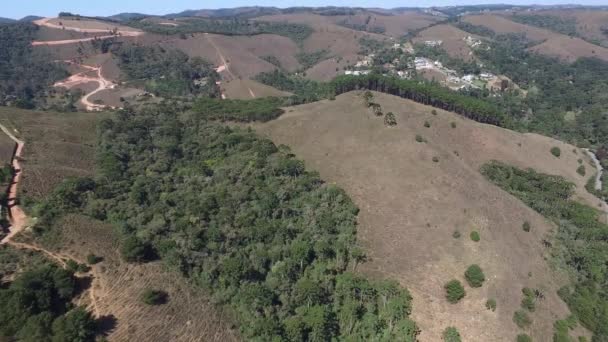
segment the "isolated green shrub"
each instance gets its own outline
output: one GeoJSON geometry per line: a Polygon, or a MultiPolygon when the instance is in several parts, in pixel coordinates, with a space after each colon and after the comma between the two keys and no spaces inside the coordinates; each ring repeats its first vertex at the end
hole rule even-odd
{"type": "Polygon", "coordinates": [[[532,324],[532,320],[526,312],[522,310],[519,310],[515,312],[513,316],[513,320],[517,326],[523,329],[527,328],[528,327],[532,324]]]}
{"type": "Polygon", "coordinates": [[[579,158],[577,161],[580,165],[581,164],[583,163],[583,160],[579,158]]]}
{"type": "Polygon", "coordinates": [[[390,112],[389,112],[385,115],[384,120],[384,124],[387,126],[393,126],[397,125],[396,117],[395,117],[394,113],[390,112]]]}
{"type": "Polygon", "coordinates": [[[452,235],[453,237],[453,238],[457,239],[461,237],[461,233],[457,230],[455,230],[452,235]]]}
{"type": "Polygon", "coordinates": [[[524,296],[521,303],[521,307],[531,312],[534,312],[535,310],[536,297],[534,292],[532,289],[528,288],[524,288],[523,287],[522,292],[524,296]]]}
{"type": "Polygon", "coordinates": [[[102,258],[91,253],[92,254],[88,254],[86,258],[87,262],[89,265],[93,265],[98,263],[102,261],[102,258]]]}
{"type": "Polygon", "coordinates": [[[425,121],[424,123],[424,127],[429,128],[431,125],[429,121],[425,121]]]}
{"type": "Polygon", "coordinates": [[[519,334],[518,336],[517,334],[516,342],[532,342],[532,338],[529,335],[525,334],[519,334]]]}
{"type": "Polygon", "coordinates": [[[446,283],[444,287],[446,291],[446,297],[450,303],[456,303],[463,298],[466,294],[464,288],[460,282],[460,281],[454,279],[446,283]]]}
{"type": "Polygon", "coordinates": [[[576,171],[579,175],[584,176],[585,176],[586,172],[585,166],[583,165],[579,165],[579,166],[576,171]]]}
{"type": "Polygon", "coordinates": [[[444,330],[443,335],[443,341],[446,342],[461,342],[461,337],[458,331],[455,327],[449,327],[444,330]]]}
{"type": "Polygon", "coordinates": [[[421,135],[416,135],[415,138],[416,142],[422,143],[426,141],[425,140],[421,135]]]}
{"type": "Polygon", "coordinates": [[[476,264],[474,264],[469,266],[465,272],[465,277],[468,283],[471,287],[481,287],[483,283],[485,280],[485,276],[481,268],[476,264]]]}
{"type": "Polygon", "coordinates": [[[451,122],[451,126],[452,128],[456,128],[456,126],[457,126],[455,122],[451,122]]]}
{"type": "Polygon", "coordinates": [[[158,305],[166,303],[168,296],[168,295],[165,291],[149,289],[145,289],[142,293],[140,298],[142,302],[148,305],[158,305]]]}
{"type": "Polygon", "coordinates": [[[531,228],[531,226],[529,222],[527,221],[525,221],[522,226],[522,229],[526,232],[530,232],[531,228]]]}
{"type": "Polygon", "coordinates": [[[480,234],[476,231],[472,231],[470,234],[470,236],[471,240],[476,242],[480,241],[480,234]]]}
{"type": "Polygon", "coordinates": [[[559,147],[552,147],[550,151],[554,156],[559,158],[561,154],[561,151],[559,147]]]}
{"type": "Polygon", "coordinates": [[[437,111],[434,109],[432,109],[431,112],[433,115],[437,115],[437,111]]]}
{"type": "Polygon", "coordinates": [[[436,163],[439,162],[439,158],[436,156],[435,155],[432,159],[432,161],[436,163]]]}
{"type": "Polygon", "coordinates": [[[485,305],[488,310],[495,311],[497,306],[496,300],[492,298],[487,300],[485,305]]]}

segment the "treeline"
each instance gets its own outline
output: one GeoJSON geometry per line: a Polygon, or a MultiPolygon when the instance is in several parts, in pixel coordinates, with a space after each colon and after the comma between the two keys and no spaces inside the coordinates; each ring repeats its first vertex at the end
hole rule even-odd
{"type": "Polygon", "coordinates": [[[563,263],[576,280],[574,285],[560,289],[559,294],[583,325],[594,333],[592,341],[597,342],[608,340],[608,289],[608,268],[608,225],[600,222],[599,213],[596,209],[582,204],[572,199],[575,186],[561,177],[538,173],[531,169],[523,170],[497,162],[493,162],[483,166],[481,172],[491,181],[516,197],[541,214],[552,220],[559,228],[554,238],[559,242],[554,249],[558,260],[563,263]]]}
{"type": "Polygon", "coordinates": [[[455,112],[476,121],[495,125],[503,127],[511,127],[511,120],[498,108],[487,101],[471,97],[454,92],[446,88],[430,83],[384,76],[372,73],[364,76],[356,76],[344,75],[336,77],[330,84],[335,91],[336,95],[354,90],[365,89],[377,91],[386,93],[409,99],[420,103],[455,112]]]}
{"type": "Polygon", "coordinates": [[[176,21],[177,26],[162,25],[145,19],[141,20],[130,21],[127,25],[149,32],[168,35],[200,33],[213,33],[227,35],[245,35],[274,34],[288,37],[297,43],[301,43],[312,34],[313,30],[309,25],[280,22],[267,22],[254,20],[238,19],[226,20],[220,19],[190,18],[176,21]]]}
{"type": "Polygon", "coordinates": [[[296,159],[287,148],[258,137],[251,130],[235,129],[210,123],[201,116],[185,116],[174,111],[170,103],[135,112],[119,112],[115,118],[102,121],[99,126],[98,163],[99,173],[95,181],[83,181],[87,186],[69,187],[66,206],[64,196],[51,196],[47,207],[66,207],[66,211],[79,210],[96,218],[114,223],[123,238],[123,251],[130,260],[144,260],[152,255],[160,256],[168,264],[211,292],[215,302],[231,306],[243,336],[247,340],[316,341],[414,341],[419,330],[409,317],[412,299],[408,291],[392,281],[371,281],[347,271],[365,258],[356,241],[356,217],[358,210],[343,190],[322,181],[316,173],[307,171],[302,161],[296,159]]]}
{"type": "Polygon", "coordinates": [[[508,116],[497,107],[488,101],[461,94],[435,84],[413,80],[406,80],[373,73],[361,76],[342,75],[327,83],[309,81],[296,77],[287,75],[278,71],[260,74],[256,77],[257,81],[285,91],[295,92],[298,100],[306,100],[317,101],[324,98],[330,98],[349,91],[367,89],[386,93],[409,99],[420,103],[455,112],[476,121],[504,127],[512,127],[512,122],[508,116]]]}
{"type": "Polygon", "coordinates": [[[72,272],[65,270],[53,265],[44,264],[35,266],[17,275],[15,279],[6,287],[0,287],[0,339],[5,338],[9,340],[50,342],[61,341],[79,341],[83,342],[94,341],[96,330],[96,322],[84,308],[73,306],[72,301],[77,292],[76,280],[72,272]]]}
{"type": "Polygon", "coordinates": [[[276,88],[285,91],[290,92],[295,94],[284,104],[289,105],[314,102],[331,97],[334,92],[331,88],[329,83],[318,82],[299,76],[287,74],[278,70],[270,72],[266,72],[256,75],[254,79],[259,82],[276,88]]]}
{"type": "Polygon", "coordinates": [[[12,105],[29,109],[43,106],[45,102],[44,95],[55,82],[69,76],[68,72],[58,63],[52,62],[50,57],[32,48],[31,43],[35,38],[38,27],[31,23],[0,24],[0,105],[12,105]]]}
{"type": "Polygon", "coordinates": [[[201,117],[210,120],[245,122],[259,121],[264,122],[274,119],[281,115],[284,111],[279,107],[285,102],[284,99],[273,97],[265,97],[248,100],[211,98],[201,97],[195,101],[192,107],[192,112],[201,117]]]}
{"type": "Polygon", "coordinates": [[[181,51],[174,49],[167,49],[156,46],[143,46],[125,43],[121,44],[114,43],[109,50],[117,57],[119,66],[126,76],[128,81],[141,84],[145,90],[162,97],[194,95],[205,95],[211,97],[219,97],[219,89],[216,84],[219,77],[211,64],[199,57],[191,58],[181,51]]]}

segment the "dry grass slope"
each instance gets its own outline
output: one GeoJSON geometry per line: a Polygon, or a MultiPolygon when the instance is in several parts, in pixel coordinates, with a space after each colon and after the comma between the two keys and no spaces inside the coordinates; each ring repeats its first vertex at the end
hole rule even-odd
{"type": "Polygon", "coordinates": [[[443,40],[442,48],[446,50],[451,57],[458,58],[468,61],[473,60],[472,49],[468,46],[464,40],[467,36],[477,37],[450,25],[444,24],[436,25],[422,31],[414,38],[414,42],[421,42],[429,40],[443,40]]]}
{"type": "Polygon", "coordinates": [[[465,341],[513,341],[519,332],[511,317],[520,305],[522,287],[541,288],[547,297],[538,306],[530,333],[538,341],[548,340],[552,334],[554,320],[568,315],[568,308],[555,294],[564,281],[562,276],[551,271],[546,261],[547,253],[541,242],[555,226],[516,199],[487,181],[477,170],[483,164],[494,159],[521,167],[531,167],[539,171],[561,175],[575,182],[578,188],[577,195],[589,204],[598,202],[583,189],[586,179],[576,174],[577,161],[584,153],[571,146],[552,139],[532,134],[523,134],[467,120],[452,113],[439,110],[436,116],[431,114],[432,108],[388,95],[376,93],[374,102],[381,104],[384,112],[395,112],[398,124],[391,129],[366,109],[357,93],[352,92],[337,97],[336,101],[324,101],[291,108],[277,120],[256,127],[259,131],[269,136],[278,144],[286,144],[313,169],[318,170],[323,178],[344,188],[361,210],[359,217],[359,238],[372,260],[363,265],[362,271],[375,276],[396,279],[412,291],[414,298],[413,317],[422,328],[421,341],[440,341],[442,330],[449,326],[457,327],[465,341]],[[444,296],[443,284],[453,278],[464,280],[463,274],[467,266],[474,263],[481,264],[487,279],[483,287],[476,289],[467,288],[467,297],[458,304],[449,304],[444,296]],[[484,305],[488,298],[496,298],[498,309],[494,312],[487,310],[484,305]],[[467,238],[471,230],[480,231],[481,241],[476,243],[467,238]],[[559,146],[563,152],[561,158],[555,158],[549,151],[552,146],[559,146]],[[522,231],[522,224],[527,219],[534,229],[529,233],[522,231]],[[421,134],[428,142],[418,144],[414,137],[421,134]],[[463,234],[459,240],[451,236],[457,229],[463,234]],[[429,121],[430,128],[423,127],[424,121],[429,121]]]}
{"type": "Polygon", "coordinates": [[[108,114],[100,113],[61,113],[28,111],[4,107],[0,107],[0,121],[10,129],[17,129],[19,137],[27,143],[24,150],[25,158],[22,164],[25,171],[22,177],[22,185],[18,188],[22,196],[35,199],[39,199],[47,194],[66,177],[71,177],[91,175],[94,168],[94,147],[96,139],[96,124],[98,120],[108,114]]]}
{"type": "Polygon", "coordinates": [[[77,215],[68,215],[57,224],[61,229],[59,238],[63,246],[59,251],[73,256],[84,261],[90,252],[103,258],[102,262],[93,266],[99,279],[94,283],[94,292],[100,316],[108,318],[111,323],[114,319],[107,337],[109,341],[239,341],[237,334],[232,331],[229,319],[211,303],[204,292],[190,284],[180,275],[168,270],[160,261],[144,264],[128,264],[122,261],[118,252],[118,244],[114,241],[111,226],[77,215]],[[167,292],[169,298],[166,304],[158,306],[149,306],[140,301],[141,293],[146,289],[159,289],[167,292]]]}
{"type": "Polygon", "coordinates": [[[548,30],[514,22],[502,16],[493,14],[485,14],[481,15],[471,15],[464,17],[464,20],[472,24],[488,27],[499,34],[514,33],[524,33],[529,39],[541,43],[530,48],[531,51],[541,54],[561,59],[570,62],[582,57],[596,57],[608,61],[608,49],[588,42],[579,38],[571,37],[548,30]]]}

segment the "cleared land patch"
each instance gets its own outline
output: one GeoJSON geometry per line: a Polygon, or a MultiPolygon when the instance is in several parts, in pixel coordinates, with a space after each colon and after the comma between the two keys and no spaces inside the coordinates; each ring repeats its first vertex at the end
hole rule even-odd
{"type": "Polygon", "coordinates": [[[374,93],[374,101],[382,106],[382,111],[395,113],[397,125],[390,128],[366,108],[357,93],[351,92],[337,97],[335,101],[324,101],[290,108],[278,119],[256,127],[279,144],[286,144],[313,169],[318,170],[323,178],[336,183],[347,191],[360,209],[358,234],[371,260],[362,267],[363,272],[397,280],[410,289],[414,297],[413,317],[422,329],[421,341],[439,341],[446,326],[456,326],[465,341],[513,341],[519,332],[512,320],[513,312],[519,309],[522,287],[541,288],[546,297],[536,310],[531,331],[534,339],[543,340],[552,335],[554,316],[565,317],[568,313],[567,306],[556,296],[556,291],[565,280],[552,272],[544,259],[547,253],[541,242],[553,228],[552,224],[521,202],[487,181],[478,171],[485,162],[496,159],[522,167],[532,167],[543,172],[560,175],[577,184],[577,196],[587,203],[597,205],[597,200],[584,191],[584,179],[576,174],[577,160],[583,153],[564,143],[534,134],[521,134],[496,127],[477,123],[438,109],[436,116],[431,113],[432,108],[388,95],[374,93]],[[467,296],[458,304],[451,304],[445,299],[444,284],[454,278],[464,283],[464,269],[475,262],[482,267],[487,280],[482,288],[474,289],[467,288],[467,296]],[[453,238],[456,229],[466,236],[475,229],[483,237],[480,242],[453,238]],[[487,298],[495,298],[498,305],[495,312],[485,309],[487,298]],[[552,146],[559,146],[564,152],[558,160],[549,152],[552,146]],[[536,228],[529,233],[521,229],[524,220],[536,228]],[[421,135],[421,142],[416,142],[416,135],[421,135]],[[429,121],[430,127],[424,127],[424,121],[429,121]]]}

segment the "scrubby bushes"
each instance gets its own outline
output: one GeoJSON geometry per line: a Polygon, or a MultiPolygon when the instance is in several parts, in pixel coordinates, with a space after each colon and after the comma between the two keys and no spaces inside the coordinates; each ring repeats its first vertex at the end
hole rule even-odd
{"type": "Polygon", "coordinates": [[[531,342],[533,341],[531,337],[529,335],[525,334],[518,334],[516,338],[516,342],[531,342]]]}
{"type": "Polygon", "coordinates": [[[465,277],[468,283],[471,287],[481,287],[483,283],[485,280],[485,276],[482,270],[477,264],[474,264],[469,266],[465,272],[465,277]]]}
{"type": "Polygon", "coordinates": [[[579,165],[576,171],[579,175],[584,176],[586,175],[586,170],[584,165],[579,165]]]}
{"type": "Polygon", "coordinates": [[[550,150],[551,154],[558,158],[560,157],[561,153],[561,151],[559,147],[552,147],[550,150]]]}
{"type": "Polygon", "coordinates": [[[485,306],[488,310],[495,311],[497,306],[496,300],[492,298],[487,300],[485,306]]]}
{"type": "Polygon", "coordinates": [[[522,292],[524,296],[521,303],[521,307],[531,312],[534,312],[536,307],[536,297],[533,290],[528,288],[524,288],[523,287],[522,292]]]}
{"type": "Polygon", "coordinates": [[[531,228],[531,226],[529,222],[527,221],[525,221],[522,226],[523,231],[528,232],[530,232],[531,228]]]}
{"type": "Polygon", "coordinates": [[[454,279],[445,284],[444,288],[446,291],[446,297],[450,303],[456,303],[462,299],[466,294],[465,290],[461,283],[458,280],[454,279]]]}
{"type": "Polygon", "coordinates": [[[168,295],[165,291],[150,289],[145,289],[142,293],[140,297],[140,300],[144,303],[148,305],[160,305],[166,303],[167,299],[168,299],[168,295]]]}
{"type": "Polygon", "coordinates": [[[396,117],[395,117],[394,113],[390,112],[388,112],[384,117],[384,124],[389,127],[397,125],[396,117]]]}
{"type": "Polygon", "coordinates": [[[522,310],[519,310],[515,312],[513,316],[513,320],[517,326],[523,329],[527,328],[532,324],[532,320],[526,312],[522,310]]]}
{"type": "Polygon", "coordinates": [[[458,331],[455,327],[449,327],[444,330],[442,337],[444,342],[461,342],[461,337],[458,331]]]}
{"type": "Polygon", "coordinates": [[[475,242],[479,242],[480,240],[480,234],[476,231],[472,231],[470,234],[470,239],[475,242]]]}

